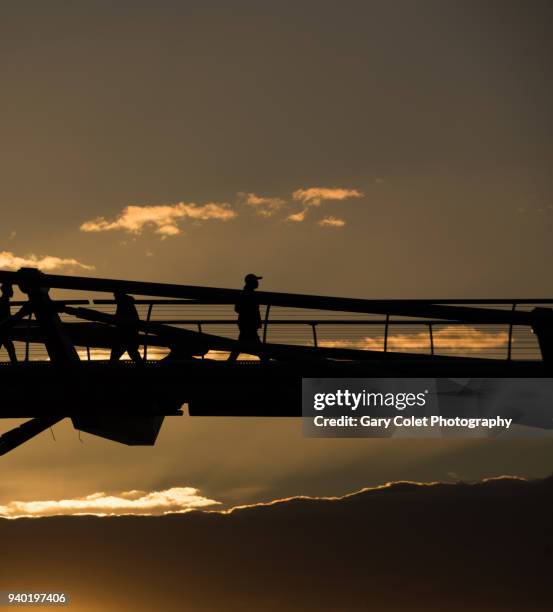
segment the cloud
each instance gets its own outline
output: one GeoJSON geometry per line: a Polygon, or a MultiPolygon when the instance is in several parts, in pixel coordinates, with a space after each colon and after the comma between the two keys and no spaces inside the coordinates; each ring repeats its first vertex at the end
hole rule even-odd
{"type": "Polygon", "coordinates": [[[198,489],[190,487],[174,487],[166,490],[149,492],[134,490],[111,495],[101,492],[94,493],[84,497],[56,500],[28,501],[13,501],[5,505],[0,505],[0,517],[6,518],[41,517],[59,515],[87,515],[108,516],[133,514],[138,515],[162,515],[170,513],[182,513],[197,509],[220,504],[221,503],[200,495],[198,489]]]}
{"type": "Polygon", "coordinates": [[[124,208],[120,214],[113,220],[108,220],[104,217],[100,217],[81,223],[80,230],[86,232],[97,232],[117,230],[123,230],[133,234],[141,234],[146,227],[153,227],[155,232],[164,237],[177,235],[181,232],[177,221],[186,218],[199,221],[212,220],[219,220],[226,221],[238,216],[228,203],[209,203],[202,205],[181,202],[171,205],[163,205],[141,206],[130,205],[124,208]]]}
{"type": "Polygon", "coordinates": [[[363,197],[363,193],[355,189],[334,188],[316,187],[311,187],[311,188],[295,190],[292,195],[294,200],[299,201],[308,206],[319,206],[323,200],[336,200],[340,201],[352,198],[358,198],[363,197]]]}
{"type": "MultiPolygon", "coordinates": [[[[508,332],[483,332],[472,327],[461,326],[448,326],[433,332],[433,342],[435,350],[446,350],[458,352],[467,352],[506,347],[508,342],[508,332]]],[[[417,350],[430,348],[430,339],[428,331],[414,334],[396,334],[387,336],[387,350],[417,350]]],[[[334,348],[353,348],[357,349],[382,351],[384,344],[384,336],[366,337],[359,340],[333,340],[321,341],[319,345],[334,348]]]]}
{"type": "Polygon", "coordinates": [[[294,222],[302,222],[305,220],[308,208],[306,208],[301,211],[297,213],[290,214],[286,219],[286,220],[294,222]]]}
{"type": "Polygon", "coordinates": [[[16,270],[22,267],[34,267],[46,272],[50,272],[58,270],[78,268],[88,270],[93,270],[95,266],[85,264],[73,258],[62,258],[54,256],[45,256],[39,257],[33,254],[30,254],[23,257],[17,256],[12,252],[8,251],[0,251],[0,269],[16,270]]]}
{"type": "MultiPolygon", "coordinates": [[[[222,506],[221,502],[216,501],[201,495],[198,489],[191,487],[173,487],[165,490],[148,492],[139,490],[132,490],[110,495],[104,492],[97,492],[83,497],[55,500],[25,501],[12,501],[5,505],[0,505],[0,518],[12,519],[23,518],[35,518],[65,515],[73,516],[92,515],[101,517],[134,515],[143,516],[161,516],[169,514],[181,514],[200,509],[207,509],[207,513],[224,516],[235,515],[241,511],[262,508],[283,507],[297,508],[297,502],[339,502],[354,499],[370,502],[377,494],[394,494],[403,495],[407,486],[413,491],[422,491],[431,489],[442,490],[447,494],[456,485],[439,481],[423,482],[400,480],[364,488],[339,496],[316,496],[298,495],[260,502],[236,505],[225,509],[211,509],[212,506],[222,506]]],[[[469,485],[459,482],[456,486],[475,487],[476,492],[483,485],[506,484],[528,484],[529,480],[516,476],[497,476],[483,479],[480,483],[469,485]]]]}
{"type": "Polygon", "coordinates": [[[276,197],[265,197],[252,193],[239,192],[237,195],[242,203],[253,207],[258,215],[269,217],[273,215],[282,208],[283,205],[286,204],[286,200],[276,197]]]}
{"type": "Polygon", "coordinates": [[[343,227],[346,223],[344,219],[338,218],[334,216],[326,216],[317,223],[323,227],[343,227]]]}

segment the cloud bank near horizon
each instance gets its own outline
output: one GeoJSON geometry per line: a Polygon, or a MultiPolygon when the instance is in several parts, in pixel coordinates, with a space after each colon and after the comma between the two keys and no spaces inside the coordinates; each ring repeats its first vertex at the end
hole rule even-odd
{"type": "Polygon", "coordinates": [[[148,492],[137,490],[126,491],[111,495],[104,492],[97,492],[86,496],[60,500],[12,501],[5,505],[0,505],[0,517],[9,519],[29,517],[42,517],[64,515],[93,515],[100,516],[145,515],[156,516],[172,513],[182,513],[197,509],[204,508],[221,504],[219,502],[200,495],[198,489],[191,487],[173,487],[165,490],[148,492]]]}
{"type": "MultiPolygon", "coordinates": [[[[139,490],[132,490],[110,495],[104,492],[98,492],[85,496],[59,500],[13,501],[0,506],[0,518],[10,519],[25,518],[40,518],[52,516],[79,516],[88,515],[101,517],[134,515],[139,516],[162,516],[170,514],[181,514],[196,510],[205,510],[209,513],[228,515],[241,510],[271,507],[298,501],[344,501],[366,493],[378,494],[402,489],[407,486],[421,490],[430,488],[451,487],[457,485],[469,486],[460,479],[448,482],[440,481],[422,482],[407,480],[390,481],[376,486],[366,487],[338,496],[318,496],[298,495],[266,501],[233,506],[226,509],[212,509],[213,506],[218,506],[222,503],[201,495],[199,489],[192,487],[173,487],[165,490],[148,492],[139,490]]],[[[473,484],[485,484],[499,481],[528,482],[526,478],[513,475],[499,475],[482,479],[473,484]]]]}

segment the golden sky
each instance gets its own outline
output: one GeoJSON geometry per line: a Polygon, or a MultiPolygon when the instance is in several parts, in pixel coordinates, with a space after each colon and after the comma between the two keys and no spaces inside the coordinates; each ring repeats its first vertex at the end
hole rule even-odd
{"type": "MultiPolygon", "coordinates": [[[[553,297],[551,232],[553,228],[552,129],[553,86],[550,75],[552,9],[549,2],[424,0],[268,3],[238,0],[231,3],[169,0],[75,3],[34,1],[5,6],[0,24],[2,91],[0,102],[0,268],[37,265],[48,271],[239,288],[245,272],[263,274],[262,289],[372,298],[553,297]]],[[[452,441],[305,440],[296,421],[173,419],[165,423],[156,448],[131,449],[83,435],[84,445],[65,423],[55,428],[57,444],[48,433],[1,460],[0,506],[18,500],[60,499],[133,490],[156,492],[191,486],[202,496],[227,504],[298,494],[337,494],[394,479],[474,478],[505,473],[535,476],[548,473],[553,447],[551,441],[452,441]]]]}

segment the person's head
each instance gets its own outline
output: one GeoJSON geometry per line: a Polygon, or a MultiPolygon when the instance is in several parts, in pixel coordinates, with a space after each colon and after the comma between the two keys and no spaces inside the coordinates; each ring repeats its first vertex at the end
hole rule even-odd
{"type": "Polygon", "coordinates": [[[114,298],[117,304],[123,303],[129,300],[129,296],[122,291],[118,291],[114,292],[114,298]]]}
{"type": "Polygon", "coordinates": [[[248,273],[244,278],[245,288],[251,289],[255,289],[259,286],[259,282],[258,281],[263,278],[252,273],[248,273]]]}
{"type": "Polygon", "coordinates": [[[11,284],[9,283],[3,283],[0,288],[2,295],[7,297],[9,298],[13,297],[13,288],[11,284]]]}

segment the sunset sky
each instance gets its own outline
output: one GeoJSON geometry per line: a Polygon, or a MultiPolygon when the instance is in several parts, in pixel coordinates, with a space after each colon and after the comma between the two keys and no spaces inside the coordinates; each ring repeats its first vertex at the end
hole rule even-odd
{"type": "MultiPolygon", "coordinates": [[[[0,268],[8,270],[31,264],[58,273],[240,288],[244,273],[263,274],[262,289],[371,298],[553,298],[551,271],[553,215],[553,84],[551,73],[553,10],[550,1],[476,0],[365,0],[288,2],[133,0],[81,2],[24,0],[3,8],[0,26],[2,93],[0,100],[0,268]]],[[[121,500],[168,499],[217,502],[225,506],[299,494],[335,495],[397,479],[440,480],[510,474],[536,477],[550,473],[553,440],[336,440],[303,438],[299,420],[168,419],[154,448],[129,448],[83,434],[81,442],[68,423],[55,427],[56,443],[48,432],[0,460],[0,515],[14,514],[12,502],[69,499],[103,493],[121,500]]]]}

